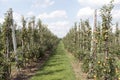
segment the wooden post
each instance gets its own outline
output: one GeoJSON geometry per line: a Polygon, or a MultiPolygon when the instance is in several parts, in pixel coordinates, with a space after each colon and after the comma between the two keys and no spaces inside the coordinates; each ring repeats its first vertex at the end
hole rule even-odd
{"type": "Polygon", "coordinates": [[[15,25],[13,25],[13,12],[11,7],[9,10],[11,23],[10,26],[11,24],[12,34],[12,38],[14,51],[16,63],[16,65],[17,73],[19,71],[18,66],[17,68],[18,62],[17,50],[17,46],[15,34],[15,25]]]}
{"type": "Polygon", "coordinates": [[[90,59],[92,59],[90,63],[89,62],[89,67],[88,78],[91,78],[89,79],[93,78],[94,74],[93,72],[95,71],[93,71],[94,69],[95,64],[94,66],[94,61],[96,58],[96,50],[95,52],[96,48],[96,43],[95,42],[96,36],[95,35],[97,23],[97,10],[95,10],[94,15],[94,26],[92,27],[91,36],[91,48],[90,55],[90,59]]]}
{"type": "Polygon", "coordinates": [[[93,42],[94,40],[93,46],[94,44],[94,49],[93,54],[95,60],[96,58],[97,54],[96,56],[97,48],[97,37],[96,39],[97,35],[96,37],[97,27],[97,10],[95,10],[94,15],[94,22],[93,35],[93,40],[94,38],[93,42]]]}

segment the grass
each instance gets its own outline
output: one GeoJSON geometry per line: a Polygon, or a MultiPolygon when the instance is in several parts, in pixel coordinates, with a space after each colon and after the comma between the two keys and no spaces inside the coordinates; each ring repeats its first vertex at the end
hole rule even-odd
{"type": "MultiPolygon", "coordinates": [[[[119,70],[120,68],[120,60],[118,58],[117,63],[119,70]]],[[[120,70],[118,71],[119,73],[119,75],[118,73],[120,79],[120,70]]]]}
{"type": "Polygon", "coordinates": [[[75,80],[75,76],[71,66],[70,63],[70,61],[66,54],[66,52],[64,48],[64,46],[62,42],[62,40],[58,45],[58,46],[54,54],[55,55],[52,55],[49,59],[44,65],[36,74],[35,76],[30,79],[32,80],[75,80]]]}

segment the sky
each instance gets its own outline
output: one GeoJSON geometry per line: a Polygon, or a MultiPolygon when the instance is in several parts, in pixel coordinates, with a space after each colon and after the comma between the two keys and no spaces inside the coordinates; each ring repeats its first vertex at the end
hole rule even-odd
{"type": "MultiPolygon", "coordinates": [[[[104,4],[108,4],[111,0],[0,0],[0,23],[3,23],[4,19],[4,14],[11,8],[13,9],[13,13],[14,21],[18,23],[18,25],[22,25],[21,24],[21,17],[22,15],[25,16],[26,19],[32,16],[35,16],[36,18],[36,22],[39,19],[41,19],[43,24],[49,25],[48,26],[48,28],[56,35],[61,38],[65,36],[74,24],[74,22],[79,22],[80,20],[81,19],[86,20],[84,19],[88,19],[90,20],[90,24],[91,26],[93,25],[93,21],[94,11],[96,8],[98,11],[98,18],[100,17],[99,14],[99,10],[104,4]]],[[[120,24],[120,0],[114,0],[114,4],[115,6],[112,12],[113,20],[113,24],[116,24],[114,23],[119,22],[120,24]]],[[[18,26],[19,29],[20,26],[18,26]]]]}

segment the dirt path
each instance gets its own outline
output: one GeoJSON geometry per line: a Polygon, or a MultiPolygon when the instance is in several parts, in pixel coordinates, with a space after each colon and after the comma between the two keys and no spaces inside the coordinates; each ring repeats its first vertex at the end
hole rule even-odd
{"type": "Polygon", "coordinates": [[[88,80],[86,78],[86,74],[82,72],[82,70],[81,65],[83,64],[76,59],[75,58],[72,54],[67,51],[66,51],[69,58],[70,58],[72,67],[74,71],[76,78],[76,80],[88,80]]]}

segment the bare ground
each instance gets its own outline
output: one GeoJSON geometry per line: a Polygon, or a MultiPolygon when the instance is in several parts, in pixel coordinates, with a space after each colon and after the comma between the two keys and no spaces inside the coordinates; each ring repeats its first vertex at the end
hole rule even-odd
{"type": "Polygon", "coordinates": [[[86,76],[87,77],[88,76],[84,73],[83,72],[81,67],[82,63],[76,59],[75,58],[72,54],[67,51],[68,54],[67,54],[71,61],[71,64],[76,77],[76,80],[87,80],[86,76]]]}
{"type": "Polygon", "coordinates": [[[27,65],[26,68],[22,68],[18,74],[16,70],[17,69],[13,69],[11,75],[12,73],[11,78],[11,80],[28,80],[33,76],[35,75],[37,71],[41,68],[48,59],[50,55],[50,52],[47,52],[47,54],[45,54],[45,56],[38,61],[36,62],[32,62],[32,65],[27,65]]]}

